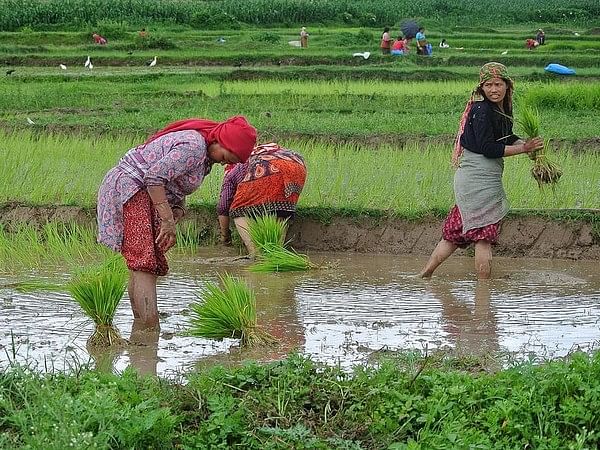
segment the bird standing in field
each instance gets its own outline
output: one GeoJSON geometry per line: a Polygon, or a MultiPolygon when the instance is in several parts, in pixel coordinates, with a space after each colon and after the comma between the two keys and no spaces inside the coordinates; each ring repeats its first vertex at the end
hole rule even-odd
{"type": "Polygon", "coordinates": [[[59,67],[63,70],[67,70],[67,66],[63,64],[59,64],[59,67]]]}
{"type": "Polygon", "coordinates": [[[90,56],[87,56],[87,58],[84,64],[84,68],[85,67],[87,68],[91,63],[90,56]]]}
{"type": "Polygon", "coordinates": [[[508,53],[508,50],[505,51],[500,54],[505,55],[508,53]]]}
{"type": "Polygon", "coordinates": [[[35,122],[28,117],[27,116],[27,120],[26,118],[28,124],[33,125],[35,125],[35,122]]]}
{"type": "Polygon", "coordinates": [[[155,56],[153,60],[148,64],[150,68],[151,67],[154,67],[157,63],[157,56],[155,56]]]}

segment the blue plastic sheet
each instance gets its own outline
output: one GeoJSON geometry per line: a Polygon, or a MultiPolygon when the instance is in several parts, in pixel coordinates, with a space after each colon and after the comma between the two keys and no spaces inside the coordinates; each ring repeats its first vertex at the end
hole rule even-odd
{"type": "Polygon", "coordinates": [[[575,75],[575,70],[559,64],[552,63],[547,65],[544,70],[548,72],[554,73],[562,75],[575,75]]]}

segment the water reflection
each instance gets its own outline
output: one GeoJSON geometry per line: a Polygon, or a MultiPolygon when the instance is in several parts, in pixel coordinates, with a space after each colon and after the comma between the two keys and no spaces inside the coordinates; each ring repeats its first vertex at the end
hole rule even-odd
{"type": "MultiPolygon", "coordinates": [[[[299,351],[318,361],[349,367],[367,360],[370,353],[380,350],[422,349],[451,346],[466,354],[483,355],[499,351],[542,354],[547,357],[563,356],[574,346],[589,348],[600,340],[600,282],[596,262],[581,262],[495,258],[495,279],[479,283],[469,276],[472,259],[458,257],[429,282],[414,277],[424,262],[418,258],[380,255],[332,254],[310,255],[315,262],[338,261],[334,268],[303,273],[259,274],[248,272],[242,263],[207,254],[195,258],[172,261],[173,273],[159,282],[159,310],[162,314],[160,333],[143,333],[135,325],[126,296],[118,308],[115,323],[126,338],[129,329],[132,346],[114,356],[91,355],[97,365],[109,370],[121,371],[130,366],[143,374],[164,376],[186,371],[198,364],[236,364],[247,359],[270,361],[284,358],[290,351],[299,351]],[[184,334],[188,318],[188,307],[198,289],[206,280],[218,281],[218,275],[226,272],[244,278],[257,294],[258,323],[280,340],[280,346],[249,350],[239,349],[237,340],[227,339],[220,341],[191,337],[184,334]]],[[[77,362],[84,363],[91,357],[84,344],[94,328],[67,294],[56,292],[19,293],[8,287],[0,290],[0,369],[14,359],[43,371],[46,366],[62,371],[77,362]]],[[[0,275],[0,285],[17,281],[0,275]]]]}
{"type": "Polygon", "coordinates": [[[441,303],[442,327],[459,354],[466,354],[481,356],[492,354],[500,350],[498,335],[498,325],[495,311],[492,307],[492,282],[488,280],[478,280],[474,286],[462,291],[460,296],[452,291],[451,287],[448,283],[431,282],[426,288],[441,303]]]}

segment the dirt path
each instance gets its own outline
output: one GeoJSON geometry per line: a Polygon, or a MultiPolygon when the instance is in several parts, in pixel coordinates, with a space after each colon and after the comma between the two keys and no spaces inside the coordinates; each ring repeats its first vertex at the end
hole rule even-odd
{"type": "MultiPolygon", "coordinates": [[[[395,218],[348,217],[336,216],[326,223],[299,215],[291,227],[289,235],[295,248],[299,250],[374,252],[378,253],[428,255],[440,238],[442,220],[431,218],[414,221],[395,218]]],[[[600,259],[600,236],[598,230],[600,211],[593,211],[588,214],[598,220],[548,218],[520,213],[509,216],[503,223],[499,242],[494,251],[497,256],[581,259],[600,259]]],[[[90,225],[95,223],[95,210],[68,206],[44,206],[36,207],[13,204],[2,204],[0,208],[0,223],[10,229],[18,224],[27,223],[40,225],[48,221],[71,222],[90,225]]],[[[190,211],[188,220],[195,221],[203,235],[217,235],[217,223],[215,213],[207,210],[190,211]]]]}

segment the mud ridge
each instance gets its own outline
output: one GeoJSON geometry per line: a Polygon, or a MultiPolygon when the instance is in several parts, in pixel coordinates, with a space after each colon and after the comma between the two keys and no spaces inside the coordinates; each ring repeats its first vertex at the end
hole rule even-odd
{"type": "MultiPolygon", "coordinates": [[[[410,220],[392,217],[348,216],[335,216],[325,221],[299,214],[290,228],[289,237],[297,250],[334,251],[349,251],[369,253],[428,255],[440,239],[442,219],[432,217],[419,220],[410,220]]],[[[499,256],[588,260],[600,259],[600,239],[597,225],[600,221],[600,211],[591,211],[591,215],[598,218],[598,222],[582,219],[562,219],[539,216],[536,212],[512,214],[503,221],[499,242],[495,247],[494,254],[499,256]]],[[[95,225],[95,213],[94,209],[71,206],[32,206],[9,203],[0,205],[0,224],[9,231],[22,224],[42,225],[47,222],[74,223],[91,226],[95,225]]],[[[218,232],[216,214],[209,208],[199,208],[188,214],[186,220],[195,222],[201,236],[215,237],[218,232]]]]}

